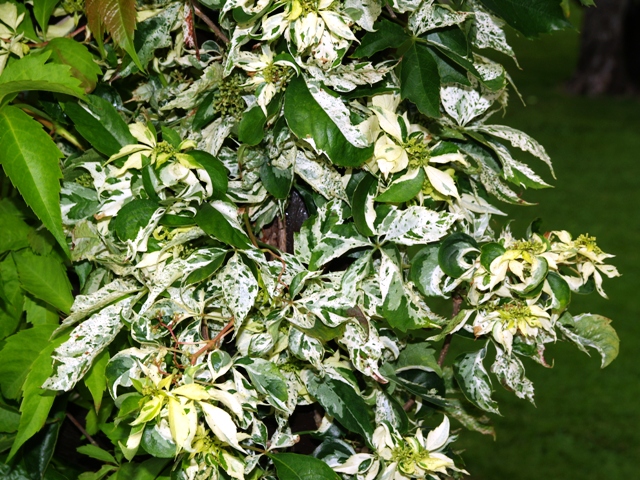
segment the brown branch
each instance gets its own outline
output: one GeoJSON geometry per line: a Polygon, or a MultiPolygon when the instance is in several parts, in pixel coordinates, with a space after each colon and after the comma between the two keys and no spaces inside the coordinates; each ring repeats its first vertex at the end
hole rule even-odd
{"type": "Polygon", "coordinates": [[[228,38],[214,22],[203,12],[199,8],[196,4],[193,4],[194,12],[199,18],[205,22],[205,23],[222,42],[227,46],[230,42],[228,38]]]}
{"type": "Polygon", "coordinates": [[[210,350],[219,347],[219,344],[226,335],[233,329],[234,325],[234,317],[230,321],[213,339],[208,341],[202,348],[194,353],[191,358],[191,364],[195,365],[197,360],[201,355],[210,350]]]}
{"type": "Polygon", "coordinates": [[[91,444],[97,447],[99,447],[98,443],[91,437],[85,429],[71,413],[67,412],[66,411],[66,416],[74,425],[85,437],[91,444]]]}

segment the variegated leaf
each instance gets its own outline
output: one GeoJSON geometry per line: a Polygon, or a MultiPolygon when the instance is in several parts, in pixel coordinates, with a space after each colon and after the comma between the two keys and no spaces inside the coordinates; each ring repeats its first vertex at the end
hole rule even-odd
{"type": "Polygon", "coordinates": [[[129,298],[107,307],[92,316],[73,330],[68,340],[55,350],[52,356],[54,361],[54,374],[45,381],[43,388],[68,391],[72,389],[75,385],[89,370],[95,357],[110,344],[123,326],[121,315],[122,310],[129,306],[131,300],[129,298]]]}
{"type": "Polygon", "coordinates": [[[513,354],[506,354],[500,347],[496,345],[496,358],[491,368],[491,372],[495,374],[504,387],[509,390],[514,392],[518,398],[526,399],[535,405],[534,398],[534,390],[532,382],[525,376],[524,364],[513,354]]]}
{"type": "Polygon", "coordinates": [[[401,210],[394,208],[385,218],[378,229],[378,234],[384,237],[385,241],[403,245],[409,245],[422,244],[434,242],[445,236],[451,227],[457,219],[456,215],[446,212],[437,212],[428,208],[419,206],[411,206],[405,210],[401,210]]]}
{"type": "Polygon", "coordinates": [[[499,414],[497,402],[491,398],[492,392],[491,382],[487,371],[483,364],[484,359],[487,351],[487,346],[476,352],[462,354],[455,359],[454,366],[454,375],[457,382],[465,396],[471,403],[483,410],[493,413],[499,414]]]}
{"type": "Polygon", "coordinates": [[[228,307],[233,313],[237,327],[240,326],[253,306],[258,294],[258,283],[251,270],[242,259],[239,253],[235,253],[227,263],[219,275],[220,281],[225,287],[223,293],[228,307]]]}

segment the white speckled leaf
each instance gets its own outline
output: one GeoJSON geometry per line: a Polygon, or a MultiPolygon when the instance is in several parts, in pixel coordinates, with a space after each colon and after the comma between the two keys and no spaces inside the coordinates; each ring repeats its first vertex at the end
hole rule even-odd
{"type": "Polygon", "coordinates": [[[248,313],[253,307],[256,298],[258,294],[258,284],[251,270],[244,262],[238,253],[235,253],[227,263],[219,275],[220,281],[225,287],[223,293],[227,304],[229,308],[233,313],[237,327],[242,324],[248,313]]]}
{"type": "Polygon", "coordinates": [[[475,118],[485,113],[499,97],[502,92],[494,92],[455,84],[457,85],[446,85],[441,87],[441,97],[442,105],[447,113],[461,126],[465,125],[475,118]]]}
{"type": "Polygon", "coordinates": [[[491,398],[492,391],[491,382],[488,373],[483,364],[483,361],[487,351],[487,346],[476,352],[462,354],[455,359],[454,366],[454,375],[457,382],[465,396],[470,402],[483,410],[493,413],[499,414],[497,402],[491,398]]]}
{"type": "Polygon", "coordinates": [[[496,358],[491,368],[491,372],[495,374],[506,389],[514,392],[518,398],[526,399],[535,405],[534,398],[534,388],[532,383],[525,375],[525,371],[524,366],[520,360],[513,354],[509,355],[505,354],[501,348],[496,345],[496,358]]]}
{"type": "Polygon", "coordinates": [[[523,175],[540,188],[549,187],[551,186],[539,176],[529,167],[523,163],[514,159],[508,149],[503,145],[496,142],[490,141],[489,146],[496,152],[502,163],[505,177],[512,182],[526,187],[515,175],[514,171],[516,171],[523,175]]]}
{"type": "Polygon", "coordinates": [[[513,50],[507,42],[506,35],[503,29],[504,22],[501,20],[487,13],[480,8],[476,2],[471,3],[474,12],[475,20],[471,32],[471,40],[473,45],[478,48],[491,48],[510,56],[515,59],[515,55],[513,50]]]}
{"type": "Polygon", "coordinates": [[[321,84],[315,80],[305,79],[310,93],[319,105],[336,125],[347,140],[353,145],[360,148],[368,147],[369,143],[365,135],[351,123],[349,110],[343,102],[341,98],[332,95],[322,88],[321,84]]]}
{"type": "Polygon", "coordinates": [[[104,307],[126,295],[139,291],[142,287],[131,281],[119,278],[107,284],[93,293],[88,295],[77,295],[71,308],[71,313],[62,323],[58,331],[71,325],[85,318],[90,314],[104,307]]]}
{"type": "Polygon", "coordinates": [[[342,181],[342,177],[330,163],[320,157],[316,157],[312,152],[298,150],[295,166],[295,173],[297,174],[315,190],[329,200],[334,199],[340,199],[348,202],[348,198],[342,181]]]}
{"type": "Polygon", "coordinates": [[[332,88],[339,92],[349,92],[360,86],[380,82],[395,66],[397,62],[393,60],[384,62],[374,65],[369,62],[353,62],[340,65],[329,71],[325,71],[317,67],[311,67],[307,70],[314,79],[321,81],[327,86],[332,88]]]}
{"type": "Polygon", "coordinates": [[[371,245],[367,238],[359,234],[354,224],[351,223],[347,224],[334,226],[324,235],[319,243],[313,249],[309,264],[309,270],[316,270],[331,260],[339,257],[347,252],[357,248],[371,245]]]}
{"type": "Polygon", "coordinates": [[[471,12],[460,12],[452,10],[450,7],[442,5],[435,5],[430,2],[423,2],[418,10],[411,14],[408,25],[412,32],[417,36],[421,35],[426,32],[434,29],[446,27],[459,24],[465,21],[471,12]]]}
{"type": "Polygon", "coordinates": [[[382,6],[379,0],[345,0],[344,7],[346,10],[353,9],[359,12],[360,14],[359,18],[355,20],[357,24],[365,30],[370,31],[374,31],[373,24],[379,16],[382,10],[382,6]]]}
{"type": "Polygon", "coordinates": [[[508,141],[511,145],[535,156],[547,164],[553,175],[553,167],[549,156],[543,146],[534,139],[525,133],[511,127],[500,125],[480,125],[469,129],[482,132],[508,141]]]}
{"type": "Polygon", "coordinates": [[[95,357],[111,343],[122,327],[121,312],[124,308],[128,307],[131,300],[127,298],[113,305],[106,307],[75,328],[67,341],[55,349],[52,356],[54,360],[54,373],[43,383],[43,388],[68,391],[72,389],[79,380],[87,373],[95,357]]]}
{"type": "Polygon", "coordinates": [[[306,334],[299,329],[291,327],[289,334],[289,348],[292,353],[301,360],[308,361],[317,368],[320,370],[325,351],[321,341],[306,334]]]}
{"type": "MultiPolygon", "coordinates": [[[[421,4],[421,0],[393,0],[393,9],[400,13],[404,13],[408,11],[411,12],[416,10],[421,4]]],[[[428,4],[432,4],[434,0],[424,0],[424,3],[428,4]]]]}
{"type": "Polygon", "coordinates": [[[384,219],[378,230],[378,235],[384,235],[385,241],[405,245],[425,244],[426,243],[434,242],[446,235],[450,228],[457,219],[457,215],[446,212],[437,212],[428,208],[419,206],[412,206],[404,210],[393,209],[384,219]]]}

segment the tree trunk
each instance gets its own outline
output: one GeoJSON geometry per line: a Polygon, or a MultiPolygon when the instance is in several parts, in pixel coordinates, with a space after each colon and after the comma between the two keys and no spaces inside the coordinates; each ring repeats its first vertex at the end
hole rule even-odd
{"type": "Polygon", "coordinates": [[[591,95],[616,94],[630,94],[639,92],[637,80],[639,65],[638,51],[640,20],[640,5],[634,0],[598,0],[597,7],[587,9],[583,21],[580,51],[577,68],[568,84],[568,89],[573,93],[591,95]]]}

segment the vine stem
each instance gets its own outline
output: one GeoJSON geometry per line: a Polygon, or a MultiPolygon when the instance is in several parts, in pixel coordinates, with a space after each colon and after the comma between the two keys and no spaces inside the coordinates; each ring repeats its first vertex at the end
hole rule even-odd
{"type": "Polygon", "coordinates": [[[86,430],[71,413],[67,412],[66,411],[66,416],[74,425],[85,437],[91,444],[97,447],[99,447],[98,443],[91,437],[86,430]]]}
{"type": "Polygon", "coordinates": [[[228,38],[222,31],[205,13],[201,11],[199,7],[194,3],[193,6],[195,14],[202,20],[205,22],[205,23],[222,42],[228,45],[230,43],[228,38]]]}
{"type": "Polygon", "coordinates": [[[221,340],[233,329],[235,320],[233,317],[229,322],[213,339],[208,341],[204,346],[193,354],[191,358],[191,364],[194,366],[199,356],[213,348],[217,348],[221,340]]]}

